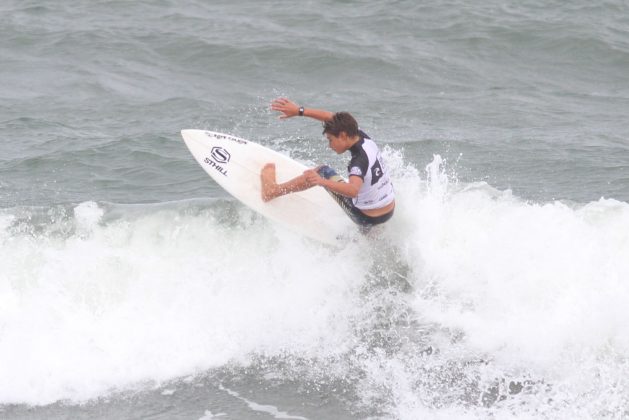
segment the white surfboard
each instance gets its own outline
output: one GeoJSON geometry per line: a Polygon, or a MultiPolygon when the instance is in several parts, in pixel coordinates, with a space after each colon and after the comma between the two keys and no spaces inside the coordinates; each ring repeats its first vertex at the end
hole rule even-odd
{"type": "Polygon", "coordinates": [[[352,232],[353,223],[325,189],[319,186],[300,192],[290,194],[265,202],[261,198],[260,171],[266,163],[275,163],[277,182],[281,183],[300,175],[308,168],[284,155],[253,142],[225,134],[202,130],[181,130],[181,135],[192,154],[204,170],[224,189],[247,206],[271,220],[303,235],[331,245],[338,245],[342,243],[341,238],[352,232]]]}

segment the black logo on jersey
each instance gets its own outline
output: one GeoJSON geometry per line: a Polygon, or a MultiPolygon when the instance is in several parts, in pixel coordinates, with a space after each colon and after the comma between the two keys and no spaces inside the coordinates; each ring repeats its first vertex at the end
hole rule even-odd
{"type": "Polygon", "coordinates": [[[376,184],[381,178],[383,175],[383,171],[381,166],[379,160],[376,160],[374,164],[371,168],[371,184],[372,186],[376,184]]]}
{"type": "Polygon", "coordinates": [[[230,158],[230,155],[228,151],[221,147],[213,147],[211,151],[211,155],[214,160],[220,163],[225,163],[229,162],[230,158]]]}

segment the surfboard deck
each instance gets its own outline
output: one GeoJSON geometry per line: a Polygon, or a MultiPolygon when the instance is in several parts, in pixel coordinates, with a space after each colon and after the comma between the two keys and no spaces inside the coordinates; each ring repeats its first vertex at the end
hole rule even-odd
{"type": "Polygon", "coordinates": [[[214,181],[242,203],[269,219],[289,229],[308,237],[330,245],[341,245],[343,240],[353,228],[352,222],[324,188],[317,186],[304,191],[290,194],[265,202],[261,198],[260,171],[266,163],[275,163],[277,182],[281,183],[300,175],[308,168],[304,165],[282,154],[254,142],[226,134],[203,130],[187,129],[180,132],[188,148],[198,163],[214,181]]]}

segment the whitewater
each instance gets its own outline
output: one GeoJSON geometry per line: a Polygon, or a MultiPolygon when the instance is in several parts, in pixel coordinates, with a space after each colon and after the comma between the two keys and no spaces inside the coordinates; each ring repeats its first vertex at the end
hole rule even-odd
{"type": "Polygon", "coordinates": [[[0,213],[1,250],[0,307],[0,377],[12,379],[0,387],[1,404],[47,405],[61,400],[74,404],[122,391],[186,386],[185,380],[226,366],[267,370],[287,381],[336,385],[355,411],[389,418],[488,418],[622,418],[627,406],[629,331],[626,321],[629,295],[629,205],[608,198],[585,204],[528,202],[484,183],[462,184],[446,172],[446,164],[437,155],[423,172],[406,163],[402,154],[388,147],[384,156],[392,169],[399,202],[395,218],[376,238],[359,238],[340,250],[299,237],[268,222],[232,200],[191,200],[148,205],[121,205],[91,201],[65,206],[7,208],[0,213]]]}

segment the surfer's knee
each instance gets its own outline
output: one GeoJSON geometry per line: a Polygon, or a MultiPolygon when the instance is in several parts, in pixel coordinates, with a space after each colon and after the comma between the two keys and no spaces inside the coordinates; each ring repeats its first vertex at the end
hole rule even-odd
{"type": "Polygon", "coordinates": [[[317,166],[316,171],[322,178],[329,179],[333,176],[338,174],[329,166],[327,165],[322,165],[318,167],[317,166]]]}
{"type": "Polygon", "coordinates": [[[338,182],[343,181],[343,178],[333,169],[330,166],[326,165],[320,165],[316,170],[319,175],[323,178],[338,182]]]}

